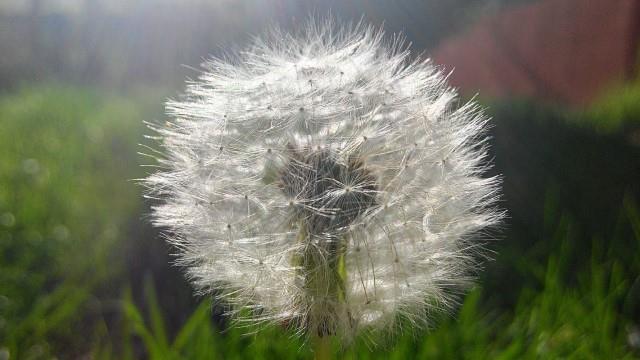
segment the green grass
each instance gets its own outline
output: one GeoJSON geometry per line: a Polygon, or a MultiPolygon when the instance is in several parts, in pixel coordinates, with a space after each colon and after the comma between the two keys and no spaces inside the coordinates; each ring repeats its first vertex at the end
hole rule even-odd
{"type": "Polygon", "coordinates": [[[78,331],[92,314],[100,313],[99,309],[93,309],[95,292],[100,286],[118,277],[122,271],[121,256],[114,250],[128,235],[129,223],[140,214],[141,202],[138,188],[130,179],[141,173],[136,154],[143,130],[141,123],[144,97],[138,97],[138,103],[124,97],[79,89],[53,86],[26,90],[0,98],[0,251],[0,346],[7,348],[14,357],[37,357],[75,348],[78,331]]]}
{"type": "MultiPolygon", "coordinates": [[[[409,358],[432,359],[627,359],[638,358],[639,353],[632,350],[627,343],[628,329],[631,322],[619,308],[629,300],[633,280],[625,276],[622,264],[607,254],[608,250],[599,242],[594,240],[590,264],[577,277],[577,283],[572,286],[566,285],[566,272],[572,270],[566,262],[573,250],[566,240],[570,235],[572,222],[565,218],[555,232],[553,240],[562,245],[558,252],[551,255],[540,276],[540,289],[525,289],[513,311],[498,312],[482,301],[482,297],[493,296],[480,286],[467,295],[456,317],[443,317],[434,330],[395,336],[391,342],[382,338],[362,340],[345,350],[335,347],[333,352],[341,359],[405,359],[409,358]],[[379,346],[373,347],[375,341],[380,342],[379,346]]],[[[150,359],[263,359],[313,358],[308,344],[273,326],[258,331],[256,335],[242,335],[257,329],[231,329],[222,333],[212,325],[209,316],[211,304],[205,300],[184,324],[175,337],[169,339],[163,324],[163,316],[149,282],[147,289],[147,316],[134,304],[128,292],[124,296],[125,327],[129,330],[123,340],[129,349],[140,338],[150,359]]],[[[636,206],[628,202],[623,209],[624,221],[634,228],[636,241],[640,246],[640,217],[636,206]]],[[[103,349],[98,349],[95,357],[109,358],[103,349]]],[[[640,254],[635,254],[636,263],[640,264],[640,254]]]]}
{"type": "MultiPolygon", "coordinates": [[[[11,359],[69,358],[124,359],[148,358],[153,359],[312,359],[309,344],[277,327],[257,328],[224,328],[212,319],[213,306],[208,299],[193,307],[174,300],[181,296],[192,297],[184,280],[166,277],[166,251],[160,245],[163,239],[137,230],[145,211],[139,188],[132,179],[144,176],[140,163],[150,162],[136,155],[147,131],[141,121],[161,118],[162,92],[148,90],[118,94],[101,90],[50,86],[28,88],[0,97],[0,360],[9,354],[11,359]],[[128,273],[127,258],[143,264],[152,276],[128,273]],[[163,269],[147,261],[159,258],[163,269]]],[[[640,306],[640,214],[636,195],[630,194],[618,206],[619,219],[609,233],[595,235],[584,231],[584,217],[575,217],[559,195],[568,190],[545,187],[549,196],[530,206],[540,212],[525,212],[528,217],[539,217],[540,231],[533,235],[535,242],[509,247],[509,239],[496,245],[497,257],[488,267],[525,275],[526,283],[496,283],[496,279],[484,278],[464,299],[457,313],[440,317],[432,330],[362,338],[346,349],[333,348],[339,359],[394,359],[417,358],[440,359],[607,359],[640,358],[640,350],[627,342],[640,306]],[[502,298],[516,299],[503,305],[502,298]]],[[[627,120],[620,120],[619,108],[630,119],[640,112],[632,98],[640,99],[639,94],[611,98],[608,105],[597,105],[589,114],[589,121],[609,123],[607,132],[620,132],[627,120]]]]}
{"type": "Polygon", "coordinates": [[[640,112],[640,80],[637,80],[629,84],[614,89],[597,100],[585,110],[588,120],[587,124],[602,133],[612,133],[622,131],[632,128],[637,128],[640,124],[640,117],[637,116],[640,112]]]}

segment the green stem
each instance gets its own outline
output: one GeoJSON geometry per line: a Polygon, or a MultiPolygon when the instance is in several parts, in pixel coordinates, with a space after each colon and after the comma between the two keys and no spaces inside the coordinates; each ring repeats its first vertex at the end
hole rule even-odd
{"type": "MultiPolygon", "coordinates": [[[[332,341],[338,330],[337,317],[341,316],[342,307],[337,304],[345,302],[345,282],[346,278],[345,263],[346,246],[341,242],[328,242],[319,244],[322,247],[308,246],[305,251],[295,263],[299,264],[305,277],[305,300],[309,306],[309,312],[307,322],[307,330],[311,336],[315,360],[321,360],[333,359],[333,353],[332,341]]],[[[299,225],[298,242],[311,241],[306,224],[301,220],[299,225]]]]}
{"type": "Polygon", "coordinates": [[[329,360],[333,358],[331,342],[332,336],[314,336],[313,342],[314,352],[314,356],[315,360],[329,360]]]}

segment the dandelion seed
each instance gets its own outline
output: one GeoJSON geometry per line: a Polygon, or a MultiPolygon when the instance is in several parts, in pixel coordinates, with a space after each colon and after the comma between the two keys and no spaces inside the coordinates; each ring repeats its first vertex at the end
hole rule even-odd
{"type": "Polygon", "coordinates": [[[477,266],[477,252],[483,231],[499,222],[503,214],[496,208],[499,180],[482,174],[489,168],[484,130],[488,120],[474,102],[459,105],[455,91],[445,85],[445,76],[428,61],[411,59],[401,40],[385,42],[381,31],[360,25],[349,29],[311,22],[302,34],[292,35],[276,31],[267,38],[259,39],[234,61],[210,60],[199,80],[188,84],[185,97],[167,103],[167,113],[175,119],[167,125],[154,128],[161,136],[165,157],[158,160],[165,169],[146,178],[147,196],[161,200],[153,209],[154,224],[167,229],[169,241],[179,250],[178,261],[198,289],[230,304],[236,313],[247,308],[253,321],[287,324],[302,334],[324,337],[332,334],[348,341],[363,330],[393,329],[402,317],[417,325],[429,325],[431,312],[452,308],[459,293],[469,285],[477,266]]]}

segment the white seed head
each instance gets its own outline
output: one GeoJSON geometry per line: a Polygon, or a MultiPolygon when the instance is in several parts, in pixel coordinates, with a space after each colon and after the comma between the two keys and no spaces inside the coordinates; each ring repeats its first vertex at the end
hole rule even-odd
{"type": "Polygon", "coordinates": [[[478,269],[478,252],[490,226],[497,224],[504,214],[496,208],[499,179],[482,175],[488,169],[486,137],[483,133],[488,120],[474,102],[460,104],[455,91],[446,85],[444,75],[427,60],[409,60],[409,52],[398,38],[385,43],[382,31],[360,25],[338,29],[330,23],[310,22],[302,33],[291,35],[276,29],[231,60],[212,59],[204,64],[206,70],[197,81],[189,82],[184,98],[167,103],[167,113],[174,119],[163,126],[154,126],[162,145],[161,170],[145,179],[147,196],[161,200],[153,209],[154,224],[167,229],[167,238],[178,250],[177,258],[196,287],[231,305],[234,312],[242,312],[240,318],[288,325],[303,334],[336,335],[348,341],[363,329],[393,329],[403,318],[417,325],[428,325],[432,312],[451,309],[478,269]]]}

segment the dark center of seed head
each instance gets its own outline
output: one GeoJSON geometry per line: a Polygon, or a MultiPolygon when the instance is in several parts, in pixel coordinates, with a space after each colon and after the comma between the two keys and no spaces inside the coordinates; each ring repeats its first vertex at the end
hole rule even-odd
{"type": "Polygon", "coordinates": [[[333,236],[341,229],[351,224],[357,217],[376,205],[376,195],[377,187],[375,178],[360,159],[354,158],[340,162],[332,151],[324,149],[297,149],[292,146],[288,146],[288,161],[279,174],[279,183],[283,192],[290,198],[296,199],[295,211],[298,218],[304,221],[309,233],[315,235],[326,235],[333,236]]]}

